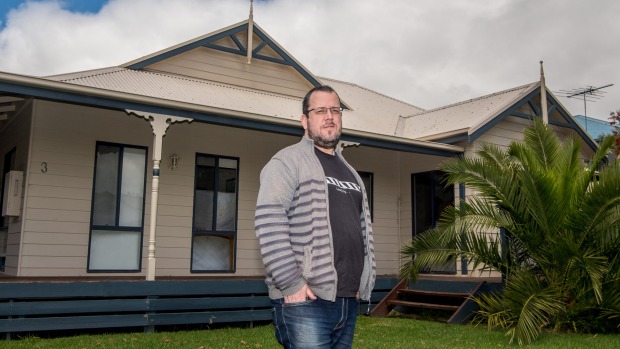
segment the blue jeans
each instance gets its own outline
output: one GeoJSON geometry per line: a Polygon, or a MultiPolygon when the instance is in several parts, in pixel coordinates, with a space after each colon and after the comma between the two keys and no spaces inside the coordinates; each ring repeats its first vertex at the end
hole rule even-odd
{"type": "Polygon", "coordinates": [[[358,302],[356,298],[342,298],[338,297],[335,302],[319,299],[296,303],[284,303],[284,299],[271,300],[274,309],[273,318],[276,339],[287,349],[323,349],[334,348],[343,349],[352,347],[357,313],[358,315],[358,302]]]}

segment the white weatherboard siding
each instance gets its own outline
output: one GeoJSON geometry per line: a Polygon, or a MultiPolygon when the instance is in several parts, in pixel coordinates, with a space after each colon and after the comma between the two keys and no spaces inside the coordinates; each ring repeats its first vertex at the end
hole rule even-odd
{"type": "MultiPolygon", "coordinates": [[[[49,102],[38,101],[30,172],[28,210],[29,216],[25,224],[20,276],[101,276],[86,272],[95,148],[96,142],[101,141],[150,147],[152,140],[150,125],[145,120],[123,113],[49,102]],[[47,173],[41,173],[41,162],[47,162],[47,173]]],[[[255,202],[259,184],[259,173],[264,164],[281,148],[298,141],[299,137],[273,134],[193,122],[172,125],[164,138],[161,171],[160,196],[157,238],[158,276],[206,276],[210,274],[191,274],[189,270],[191,254],[191,236],[195,155],[199,153],[238,157],[240,161],[237,250],[237,276],[259,276],[264,273],[253,226],[255,202]],[[179,167],[172,171],[169,166],[169,156],[174,153],[181,157],[179,167]]],[[[362,146],[344,149],[345,157],[359,170],[373,173],[374,205],[374,225],[378,271],[379,275],[396,273],[400,264],[400,246],[411,238],[411,174],[435,169],[446,158],[435,156],[396,152],[362,146]]],[[[146,209],[149,204],[151,162],[148,166],[146,209]]],[[[146,239],[143,239],[143,269],[146,265],[146,239]]],[[[145,208],[145,232],[148,232],[148,212],[145,208]]],[[[123,273],[104,273],[109,276],[129,274],[123,273]]],[[[145,275],[141,272],[130,275],[145,275]]]]}
{"type": "Polygon", "coordinates": [[[223,275],[259,276],[264,274],[254,230],[254,212],[258,190],[260,171],[264,165],[279,149],[296,142],[299,137],[294,137],[194,122],[190,124],[184,123],[172,125],[168,130],[164,138],[160,182],[157,239],[157,276],[207,276],[216,274],[203,273],[190,273],[194,178],[196,154],[205,154],[234,157],[239,158],[239,185],[237,227],[236,274],[217,274],[223,275]],[[173,153],[180,156],[179,166],[173,171],[169,167],[169,158],[173,153]]]}
{"type": "Polygon", "coordinates": [[[24,225],[23,240],[24,244],[18,276],[86,276],[92,191],[96,141],[102,141],[132,145],[149,146],[152,142],[151,129],[146,121],[122,112],[43,101],[35,101],[36,106],[33,141],[29,172],[27,209],[29,213],[24,225]],[[45,161],[47,172],[43,173],[40,166],[45,161]]]}
{"type": "Polygon", "coordinates": [[[266,61],[255,59],[248,65],[246,56],[234,55],[201,47],[180,55],[148,66],[145,70],[164,72],[181,75],[266,91],[301,97],[313,87],[293,69],[284,65],[266,61]]]}
{"type": "MultiPolygon", "coordinates": [[[[261,276],[264,272],[254,229],[254,213],[261,169],[277,151],[286,146],[298,142],[299,137],[194,122],[170,125],[163,140],[156,249],[157,263],[156,275],[181,277],[218,275],[261,276]],[[239,158],[239,185],[236,258],[236,274],[190,273],[195,160],[196,154],[209,154],[239,158]],[[169,158],[173,154],[180,156],[179,166],[172,171],[169,158]]],[[[100,141],[150,147],[147,159],[151,158],[152,131],[149,123],[143,119],[125,113],[57,103],[38,101],[29,182],[28,218],[25,223],[20,276],[101,276],[102,273],[88,273],[86,269],[88,254],[89,228],[96,141],[100,141]],[[40,162],[46,162],[48,171],[42,174],[40,170],[40,162]]],[[[362,146],[344,149],[345,156],[357,170],[374,173],[374,225],[378,271],[379,275],[396,273],[399,265],[400,242],[404,240],[398,219],[399,198],[409,200],[409,189],[402,190],[400,176],[404,173],[408,183],[411,171],[431,170],[443,158],[401,153],[362,146]],[[399,167],[402,162],[399,157],[405,157],[408,169],[403,172],[399,167]]],[[[146,269],[146,254],[150,196],[151,161],[148,160],[142,266],[142,270],[146,269]]],[[[104,273],[107,277],[124,275],[141,276],[144,272],[134,273],[104,273]]]]}

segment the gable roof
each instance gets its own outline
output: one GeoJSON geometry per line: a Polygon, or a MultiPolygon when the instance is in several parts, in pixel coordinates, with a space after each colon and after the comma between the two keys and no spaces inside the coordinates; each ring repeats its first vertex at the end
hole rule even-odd
{"type": "Polygon", "coordinates": [[[408,115],[423,112],[424,109],[382,94],[372,90],[355,84],[322,77],[320,79],[324,84],[329,85],[337,91],[340,97],[348,102],[351,110],[345,111],[343,119],[343,127],[381,134],[389,136],[396,136],[399,119],[404,115],[408,115]]]}
{"type": "Polygon", "coordinates": [[[536,87],[537,83],[533,83],[487,95],[426,111],[413,115],[407,117],[405,123],[403,134],[407,137],[415,139],[441,139],[450,135],[466,133],[470,134],[484,125],[507,108],[526,96],[536,87]]]}
{"type": "MultiPolygon", "coordinates": [[[[227,84],[188,77],[141,70],[134,70],[118,67],[111,67],[102,69],[52,76],[46,79],[78,85],[166,100],[188,103],[242,113],[253,113],[294,122],[298,122],[301,111],[302,98],[268,92],[227,84]]],[[[394,135],[399,116],[424,111],[422,109],[357,85],[327,78],[320,78],[320,83],[332,86],[343,99],[347,99],[351,106],[345,113],[343,124],[345,129],[362,131],[390,136],[394,135]]]]}
{"type": "MultiPolygon", "coordinates": [[[[0,73],[0,89],[10,93],[29,94],[34,97],[54,99],[119,109],[141,110],[192,118],[199,121],[292,134],[302,134],[299,122],[301,99],[308,86],[331,85],[339,94],[344,107],[348,109],[343,120],[343,140],[360,142],[368,145],[408,151],[446,155],[463,152],[463,148],[449,144],[464,140],[472,141],[509,114],[531,118],[532,114],[539,115],[532,97],[540,87],[539,82],[529,84],[428,111],[352,83],[314,76],[270,37],[256,24],[249,30],[250,21],[244,21],[223,29],[151,54],[120,66],[39,78],[0,73]],[[254,81],[243,84],[234,79],[211,79],[211,75],[192,74],[192,67],[175,71],[176,64],[207,56],[212,57],[213,52],[219,52],[216,61],[224,55],[231,67],[229,71],[246,74],[253,69],[265,69],[289,75],[278,88],[269,88],[269,83],[256,87],[262,75],[256,74],[254,81]],[[246,64],[243,59],[248,52],[242,42],[247,42],[247,32],[253,32],[253,59],[266,63],[246,64]],[[515,109],[528,102],[533,113],[526,114],[515,109]],[[292,80],[306,82],[297,85],[292,80]]],[[[556,123],[576,129],[583,137],[591,140],[554,97],[549,93],[551,104],[561,115],[556,123]]]]}
{"type": "Polygon", "coordinates": [[[252,113],[289,120],[298,121],[298,115],[291,113],[299,109],[300,99],[290,96],[272,93],[243,87],[184,76],[165,74],[155,72],[115,67],[102,69],[54,76],[47,79],[78,85],[132,94],[159,99],[205,106],[227,111],[252,113]]]}
{"type": "MultiPolygon", "coordinates": [[[[237,55],[246,56],[248,52],[247,41],[245,46],[238,36],[243,36],[247,38],[249,29],[250,21],[246,20],[222,29],[218,30],[159,51],[124,64],[121,67],[134,70],[147,68],[166,59],[179,55],[200,47],[204,47],[237,55]],[[224,40],[228,41],[234,45],[225,45],[224,40]]],[[[289,66],[296,71],[315,87],[320,85],[319,80],[307,69],[266,33],[259,25],[252,21],[252,38],[257,37],[258,39],[252,50],[252,57],[255,59],[277,63],[289,66]]]]}
{"type": "MultiPolygon", "coordinates": [[[[453,143],[464,141],[472,142],[507,117],[512,116],[528,119],[541,116],[540,103],[541,82],[532,83],[480,97],[419,113],[406,118],[403,134],[407,137],[414,139],[453,143]]],[[[594,151],[598,145],[551,92],[546,88],[549,120],[549,124],[567,129],[571,129],[594,151]]]]}

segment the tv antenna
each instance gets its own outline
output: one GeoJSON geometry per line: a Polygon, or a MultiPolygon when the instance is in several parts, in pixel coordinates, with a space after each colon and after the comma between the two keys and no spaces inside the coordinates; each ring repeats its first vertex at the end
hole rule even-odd
{"type": "Polygon", "coordinates": [[[585,130],[588,131],[587,118],[587,102],[595,102],[600,99],[604,97],[607,92],[602,90],[602,89],[613,86],[613,84],[608,84],[603,86],[597,87],[589,86],[584,88],[580,88],[571,90],[559,90],[557,93],[559,96],[567,98],[583,98],[584,106],[584,114],[585,130]]]}

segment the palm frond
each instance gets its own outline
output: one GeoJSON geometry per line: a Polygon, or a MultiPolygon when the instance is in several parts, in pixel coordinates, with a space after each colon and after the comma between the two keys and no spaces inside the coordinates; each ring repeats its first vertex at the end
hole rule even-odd
{"type": "Polygon", "coordinates": [[[463,258],[475,269],[500,271],[505,275],[506,287],[502,292],[476,297],[480,309],[475,318],[478,323],[486,322],[488,328],[506,328],[511,340],[523,344],[533,342],[544,327],[558,328],[569,324],[586,324],[588,319],[571,320],[573,316],[602,316],[606,319],[620,319],[620,284],[620,168],[620,163],[605,164],[605,158],[614,144],[612,138],[604,138],[588,166],[583,163],[580,141],[570,138],[560,140],[550,127],[536,119],[533,126],[525,129],[523,142],[513,142],[506,148],[485,144],[478,149],[475,156],[450,159],[439,167],[447,174],[447,185],[463,184],[472,195],[455,207],[445,208],[435,228],[416,236],[401,251],[409,259],[401,268],[401,274],[416,278],[420,270],[441,266],[447,261],[463,258]]]}

